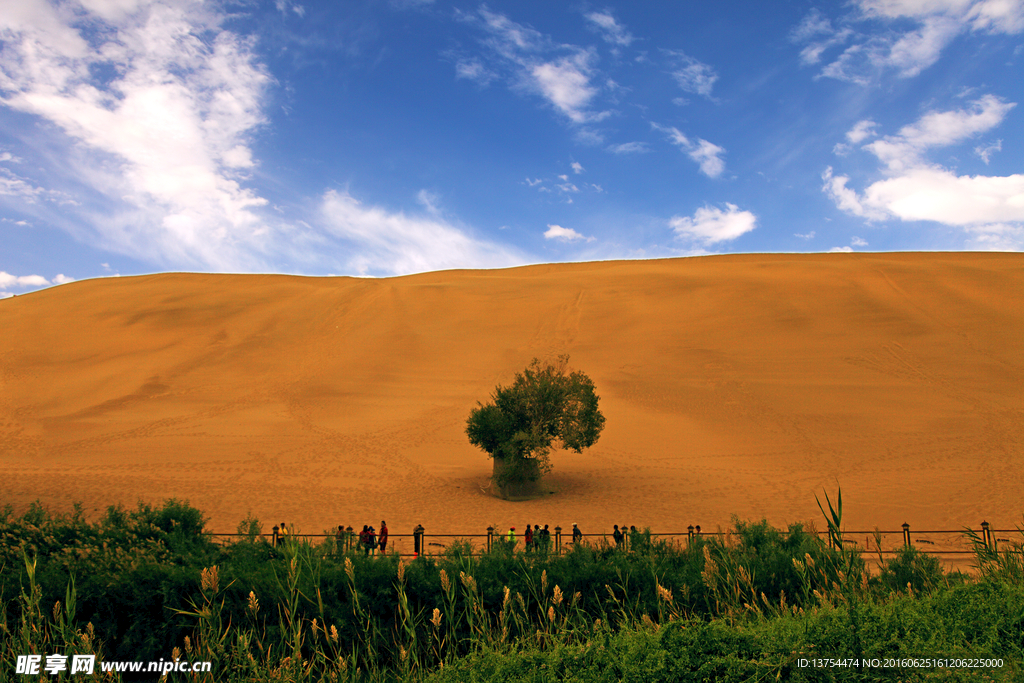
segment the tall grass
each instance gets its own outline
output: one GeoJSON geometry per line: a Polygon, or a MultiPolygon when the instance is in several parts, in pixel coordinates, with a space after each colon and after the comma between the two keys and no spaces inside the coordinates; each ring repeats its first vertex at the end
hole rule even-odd
{"type": "MultiPolygon", "coordinates": [[[[85,524],[80,513],[53,517],[36,505],[20,518],[0,513],[0,534],[6,541],[0,573],[0,650],[6,667],[20,654],[95,654],[101,658],[141,661],[171,658],[214,662],[213,681],[282,681],[513,680],[531,670],[531,680],[557,680],[575,670],[588,680],[844,680],[849,672],[815,673],[796,664],[812,654],[852,657],[990,655],[1019,663],[1024,645],[1024,577],[1021,544],[1006,543],[1000,552],[976,542],[979,579],[947,575],[930,559],[909,548],[891,560],[879,559],[879,572],[872,576],[861,554],[843,543],[841,494],[823,504],[831,544],[797,524],[781,531],[764,522],[737,521],[721,536],[695,537],[687,546],[652,540],[649,533],[639,532],[625,551],[604,544],[575,546],[561,557],[519,553],[508,547],[477,558],[457,543],[444,556],[405,561],[396,555],[341,554],[331,538],[320,545],[294,539],[276,549],[256,536],[220,549],[204,533],[202,515],[182,503],[128,511],[113,507],[98,524],[85,524]],[[16,550],[18,564],[6,563],[16,550]]],[[[860,680],[888,679],[889,673],[854,669],[860,680]]],[[[250,530],[260,523],[250,517],[243,524],[250,530]]]]}

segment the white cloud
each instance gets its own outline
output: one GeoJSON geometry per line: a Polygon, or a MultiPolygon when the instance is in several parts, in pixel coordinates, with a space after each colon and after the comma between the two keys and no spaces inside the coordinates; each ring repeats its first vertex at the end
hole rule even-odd
{"type": "Polygon", "coordinates": [[[622,154],[645,153],[650,151],[647,144],[643,142],[634,141],[610,146],[606,149],[611,152],[617,154],[622,154]]]}
{"type": "Polygon", "coordinates": [[[995,142],[985,145],[975,147],[974,151],[976,155],[983,160],[986,165],[988,165],[993,154],[1002,150],[1002,140],[996,140],[995,142]]]}
{"type": "Polygon", "coordinates": [[[718,177],[724,171],[725,165],[720,156],[726,152],[724,148],[709,142],[703,139],[698,139],[696,144],[688,152],[689,156],[698,163],[702,172],[709,177],[718,177]]]}
{"type": "MultiPolygon", "coordinates": [[[[480,26],[488,36],[481,41],[498,59],[505,71],[510,71],[509,78],[514,88],[539,94],[575,125],[607,118],[609,112],[589,110],[590,104],[601,88],[594,85],[596,53],[592,50],[570,45],[556,44],[538,31],[512,21],[503,15],[481,8],[477,14],[458,14],[463,20],[480,26]],[[554,58],[554,53],[570,53],[554,58]]],[[[461,77],[487,73],[484,65],[476,60],[460,62],[463,66],[457,68],[461,77]]]]}
{"type": "Polygon", "coordinates": [[[69,277],[62,274],[57,274],[53,279],[53,284],[64,284],[74,282],[76,278],[69,277]]]}
{"type": "Polygon", "coordinates": [[[725,164],[722,158],[726,151],[723,147],[714,144],[699,137],[696,142],[692,141],[684,134],[675,127],[665,127],[652,123],[652,128],[668,134],[670,141],[681,149],[692,159],[699,164],[701,172],[710,177],[718,177],[725,170],[725,164]]]}
{"type": "Polygon", "coordinates": [[[709,245],[738,238],[756,228],[756,216],[748,211],[740,211],[737,205],[726,203],[726,210],[707,206],[697,209],[693,217],[674,216],[669,223],[679,237],[688,238],[709,245]]]}
{"type": "Polygon", "coordinates": [[[348,194],[331,190],[323,196],[320,213],[324,228],[332,235],[355,247],[345,265],[359,274],[397,275],[443,269],[505,267],[525,263],[524,257],[508,247],[472,238],[463,231],[436,216],[412,216],[362,204],[348,194]]]}
{"type": "Polygon", "coordinates": [[[932,148],[953,145],[999,125],[1014,105],[989,95],[973,102],[966,110],[928,113],[912,124],[903,127],[897,135],[884,137],[865,146],[883,163],[881,171],[889,177],[872,183],[860,194],[848,187],[849,177],[844,175],[834,176],[830,166],[823,175],[824,190],[842,211],[871,220],[896,218],[902,221],[930,221],[961,228],[971,235],[974,242],[991,238],[992,243],[1013,244],[1024,221],[1024,175],[996,176],[960,176],[948,169],[926,162],[925,152],[932,148]]]}
{"type": "Polygon", "coordinates": [[[854,235],[851,240],[851,245],[855,247],[859,247],[868,246],[868,242],[854,235]]]}
{"type": "Polygon", "coordinates": [[[66,195],[58,191],[50,190],[36,185],[6,168],[0,168],[0,196],[16,197],[27,203],[35,203],[37,199],[66,203],[70,200],[66,195]]]}
{"type": "Polygon", "coordinates": [[[967,228],[968,238],[965,243],[965,247],[976,250],[995,251],[1024,251],[1024,225],[1018,224],[991,224],[974,228],[967,228]]]}
{"type": "Polygon", "coordinates": [[[427,210],[431,215],[439,215],[440,211],[439,204],[440,198],[438,194],[429,191],[425,189],[421,189],[417,194],[417,202],[427,210]]]}
{"type": "Polygon", "coordinates": [[[796,28],[792,30],[790,35],[792,42],[803,42],[819,35],[831,35],[834,31],[830,20],[823,15],[817,8],[812,8],[796,28]]]}
{"type": "Polygon", "coordinates": [[[915,168],[896,177],[873,183],[865,191],[864,203],[906,221],[927,220],[955,226],[973,226],[1005,222],[1024,222],[1024,175],[1019,174],[1003,177],[975,176],[958,176],[949,170],[938,168],[915,168]]]}
{"type": "Polygon", "coordinates": [[[51,284],[47,279],[39,275],[19,276],[15,276],[0,270],[0,288],[16,288],[39,287],[51,284]]]}
{"type": "Polygon", "coordinates": [[[813,8],[790,34],[790,39],[795,43],[810,42],[801,50],[800,57],[802,63],[806,65],[818,63],[821,59],[822,53],[834,46],[844,43],[851,36],[852,31],[848,29],[838,30],[834,29],[830,20],[823,15],[818,9],[813,8]]]}
{"type": "Polygon", "coordinates": [[[822,177],[825,182],[823,189],[830,197],[839,209],[850,214],[872,220],[883,220],[886,216],[885,212],[871,207],[865,207],[862,203],[861,199],[853,189],[847,187],[850,178],[844,175],[834,176],[832,167],[828,167],[824,172],[822,177]]]}
{"type": "Polygon", "coordinates": [[[878,124],[868,119],[857,122],[851,130],[846,133],[846,139],[852,144],[858,144],[864,140],[875,135],[874,130],[878,124]]]}
{"type": "Polygon", "coordinates": [[[897,135],[885,137],[870,144],[865,147],[879,158],[893,172],[922,164],[921,155],[930,148],[952,145],[998,126],[1016,103],[1006,103],[991,94],[971,103],[970,109],[964,110],[928,113],[916,122],[901,129],[897,135]]]}
{"type": "Polygon", "coordinates": [[[841,247],[834,247],[829,250],[829,253],[849,253],[853,252],[853,248],[850,246],[845,246],[841,247]]]}
{"type": "Polygon", "coordinates": [[[827,49],[853,39],[853,43],[822,69],[822,76],[864,84],[869,84],[885,72],[894,70],[902,77],[913,77],[936,62],[946,47],[959,35],[970,31],[1015,34],[1024,30],[1024,4],[1017,0],[853,0],[859,11],[845,17],[846,22],[856,23],[868,20],[883,21],[891,27],[889,31],[857,36],[848,28],[840,30],[833,28],[830,21],[814,9],[791,34],[794,42],[807,44],[800,53],[804,64],[817,63],[827,49]]]}
{"type": "Polygon", "coordinates": [[[473,58],[471,59],[461,59],[456,62],[456,77],[474,81],[483,85],[487,85],[497,76],[488,70],[479,59],[473,58]]]}
{"type": "Polygon", "coordinates": [[[704,96],[710,99],[713,86],[718,79],[718,75],[712,67],[680,51],[665,51],[673,57],[676,63],[676,68],[671,72],[678,84],[684,91],[704,96]]]}
{"type": "Polygon", "coordinates": [[[579,174],[583,173],[585,169],[583,167],[579,162],[572,162],[571,167],[575,174],[579,174]]]}
{"type": "Polygon", "coordinates": [[[815,236],[815,231],[810,231],[809,233],[803,234],[794,234],[794,236],[805,240],[812,240],[815,236]]]}
{"type": "Polygon", "coordinates": [[[581,127],[574,132],[574,137],[579,143],[591,146],[595,146],[603,144],[605,140],[604,136],[600,131],[587,127],[581,127]]]}
{"type": "MultiPolygon", "coordinates": [[[[6,34],[0,58],[4,106],[36,116],[62,129],[69,141],[64,172],[105,202],[103,209],[80,210],[77,217],[99,238],[100,246],[156,263],[229,269],[260,265],[265,245],[258,237],[267,228],[255,210],[267,202],[242,184],[238,171],[254,166],[248,139],[263,122],[263,95],[270,78],[252,54],[251,42],[220,28],[221,16],[196,1],[89,0],[78,13],[37,0],[11,3],[19,8],[2,19],[6,34]],[[116,74],[109,82],[92,76],[95,70],[116,74]]],[[[26,187],[16,183],[12,191],[26,193],[26,187]]]]}
{"type": "Polygon", "coordinates": [[[594,24],[601,32],[604,39],[610,43],[623,46],[628,46],[633,42],[634,38],[609,12],[592,12],[585,15],[585,18],[594,24]]]}
{"type": "Polygon", "coordinates": [[[545,239],[551,240],[553,239],[565,242],[583,240],[588,238],[572,229],[553,224],[548,224],[548,230],[544,232],[545,239]]]}
{"type": "Polygon", "coordinates": [[[577,54],[554,61],[537,64],[529,69],[538,89],[553,105],[573,122],[582,123],[604,115],[586,112],[587,107],[597,91],[590,83],[590,62],[593,55],[589,52],[578,52],[577,54]]]}

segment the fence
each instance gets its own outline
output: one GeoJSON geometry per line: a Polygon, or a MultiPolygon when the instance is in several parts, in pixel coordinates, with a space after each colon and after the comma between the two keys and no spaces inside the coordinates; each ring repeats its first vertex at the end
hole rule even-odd
{"type": "MultiPolygon", "coordinates": [[[[999,535],[1021,533],[1021,529],[992,529],[988,522],[982,522],[979,529],[964,528],[957,530],[924,530],[911,532],[910,524],[904,523],[899,530],[843,531],[843,542],[866,553],[882,555],[898,554],[904,547],[914,547],[920,552],[938,556],[974,555],[973,543],[967,538],[968,531],[974,533],[986,547],[995,552],[999,543],[1011,543],[1010,539],[999,535]],[[882,543],[893,537],[898,537],[902,544],[882,543]],[[945,536],[941,543],[928,537],[945,536]],[[863,546],[856,540],[860,535],[865,537],[863,546]],[[931,546],[924,549],[920,545],[931,546]]],[[[388,534],[392,549],[397,548],[397,542],[412,539],[412,552],[398,552],[403,557],[437,554],[454,540],[466,541],[480,549],[472,555],[488,554],[507,534],[489,526],[484,534],[429,534],[421,524],[410,534],[388,534]],[[435,539],[449,539],[447,544],[435,539]]],[[[667,539],[680,545],[684,538],[687,545],[696,538],[715,538],[726,543],[732,531],[705,532],[700,525],[690,525],[685,532],[650,532],[651,539],[667,539]]],[[[334,538],[341,553],[360,550],[358,536],[350,525],[340,533],[306,534],[288,534],[287,538],[312,540],[334,538]]],[[[550,552],[559,556],[569,547],[569,540],[563,538],[563,529],[557,525],[553,530],[550,552]]],[[[603,533],[584,536],[583,544],[593,544],[595,539],[600,539],[599,543],[611,547],[610,534],[603,533]]],[[[225,533],[212,533],[213,537],[224,543],[237,538],[251,538],[251,534],[225,533]]],[[[274,533],[257,535],[275,546],[285,538],[277,532],[276,526],[274,533]]],[[[826,537],[832,548],[834,542],[828,531],[812,531],[820,537],[826,537]]],[[[631,532],[623,529],[625,539],[622,546],[629,548],[631,532]]],[[[516,535],[516,541],[522,541],[522,536],[516,535]]]]}

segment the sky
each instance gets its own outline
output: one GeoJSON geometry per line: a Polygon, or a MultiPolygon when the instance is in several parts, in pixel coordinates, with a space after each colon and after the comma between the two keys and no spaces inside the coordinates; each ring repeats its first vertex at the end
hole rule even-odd
{"type": "Polygon", "coordinates": [[[0,0],[0,298],[86,278],[172,271],[387,276],[457,268],[499,268],[534,263],[657,258],[720,253],[943,250],[1022,250],[1024,240],[1024,0],[851,0],[847,2],[661,2],[365,0],[199,2],[195,0],[0,0]]]}

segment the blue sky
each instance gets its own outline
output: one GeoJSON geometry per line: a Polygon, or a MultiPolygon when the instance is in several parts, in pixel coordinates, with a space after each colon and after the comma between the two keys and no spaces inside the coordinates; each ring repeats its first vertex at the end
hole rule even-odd
{"type": "Polygon", "coordinates": [[[83,278],[164,271],[267,272],[385,276],[451,268],[488,268],[542,262],[664,257],[711,253],[927,250],[1021,250],[1024,242],[1024,0],[853,0],[849,2],[473,2],[424,0],[197,2],[190,0],[17,0],[0,14],[0,297],[83,278]]]}

